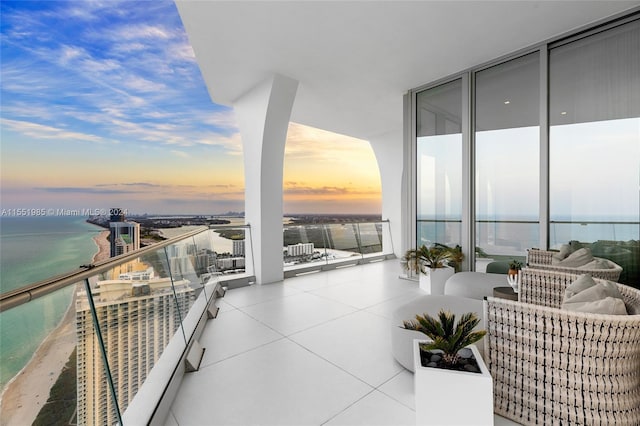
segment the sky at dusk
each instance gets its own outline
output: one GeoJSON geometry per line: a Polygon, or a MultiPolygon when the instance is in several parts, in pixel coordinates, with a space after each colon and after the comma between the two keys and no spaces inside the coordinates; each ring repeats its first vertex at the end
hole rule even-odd
{"type": "MultiPolygon", "coordinates": [[[[131,213],[212,214],[244,210],[244,188],[242,144],[232,109],[211,102],[175,5],[172,1],[3,1],[1,5],[1,147],[1,178],[0,201],[2,208],[85,209],[125,208],[131,213]]],[[[289,128],[284,161],[284,212],[289,213],[381,213],[380,179],[376,160],[368,142],[292,123],[289,128]]]]}

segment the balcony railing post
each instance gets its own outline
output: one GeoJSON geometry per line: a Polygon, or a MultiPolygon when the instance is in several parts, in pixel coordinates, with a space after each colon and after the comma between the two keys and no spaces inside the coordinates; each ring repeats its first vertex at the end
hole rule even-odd
{"type": "Polygon", "coordinates": [[[175,284],[173,276],[173,273],[171,269],[171,264],[167,250],[167,247],[164,247],[164,251],[167,264],[167,268],[170,280],[171,280],[171,287],[174,300],[176,306],[176,310],[180,323],[180,327],[182,331],[183,338],[185,342],[185,345],[188,345],[188,341],[184,330],[183,321],[183,317],[177,295],[175,289],[175,284]]]}
{"type": "Polygon", "coordinates": [[[329,261],[329,254],[327,250],[327,246],[330,244],[328,232],[325,224],[322,224],[322,231],[323,241],[325,256],[325,265],[328,265],[329,261]]]}

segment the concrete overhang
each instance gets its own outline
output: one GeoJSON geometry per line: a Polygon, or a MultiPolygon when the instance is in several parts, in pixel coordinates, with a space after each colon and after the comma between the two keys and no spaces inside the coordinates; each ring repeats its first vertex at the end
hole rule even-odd
{"type": "Polygon", "coordinates": [[[638,1],[243,1],[209,1],[175,0],[213,102],[230,106],[240,97],[275,73],[298,80],[300,84],[292,114],[292,121],[368,140],[390,133],[402,134],[402,95],[408,90],[578,29],[638,6],[638,1]]]}

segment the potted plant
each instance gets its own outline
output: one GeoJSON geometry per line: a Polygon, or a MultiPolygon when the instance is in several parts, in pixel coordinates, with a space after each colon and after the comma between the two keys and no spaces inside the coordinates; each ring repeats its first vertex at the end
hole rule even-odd
{"type": "Polygon", "coordinates": [[[522,269],[522,262],[514,259],[509,262],[509,268],[508,275],[511,276],[517,276],[519,271],[522,269]]]}
{"type": "Polygon", "coordinates": [[[460,262],[464,257],[460,246],[453,248],[437,243],[429,247],[423,245],[415,249],[411,249],[406,252],[401,261],[402,265],[408,269],[419,275],[420,288],[424,290],[429,294],[444,294],[444,285],[447,279],[455,273],[455,270],[448,265],[448,262],[460,262]]]}
{"type": "Polygon", "coordinates": [[[493,388],[491,376],[474,343],[481,339],[487,333],[483,330],[473,331],[480,321],[474,313],[463,314],[456,324],[454,314],[441,310],[436,318],[427,315],[416,315],[415,320],[403,321],[404,328],[424,333],[430,340],[414,340],[414,381],[417,424],[428,424],[451,425],[458,424],[493,425],[493,388]],[[459,410],[460,401],[464,401],[465,409],[459,410]]]}

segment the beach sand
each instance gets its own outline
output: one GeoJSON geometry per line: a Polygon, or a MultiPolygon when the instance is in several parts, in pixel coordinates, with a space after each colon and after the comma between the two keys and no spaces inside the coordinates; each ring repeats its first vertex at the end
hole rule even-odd
{"type": "Polygon", "coordinates": [[[93,256],[92,263],[94,263],[108,259],[110,256],[110,245],[108,239],[109,234],[110,236],[110,231],[101,231],[99,235],[94,237],[94,241],[98,247],[98,252],[93,256]]]}
{"type": "MultiPolygon", "coordinates": [[[[76,345],[75,314],[75,291],[74,296],[64,317],[56,328],[52,331],[38,348],[29,362],[12,380],[5,388],[0,399],[0,425],[31,425],[48,398],[51,388],[56,381],[76,345]]],[[[93,263],[109,258],[110,250],[107,238],[109,231],[103,231],[93,238],[99,250],[93,257],[93,263]]]]}
{"type": "Polygon", "coordinates": [[[50,389],[56,381],[76,345],[75,322],[75,303],[71,303],[59,326],[50,333],[36,351],[30,361],[6,387],[1,397],[0,425],[31,425],[49,396],[50,389]]]}

